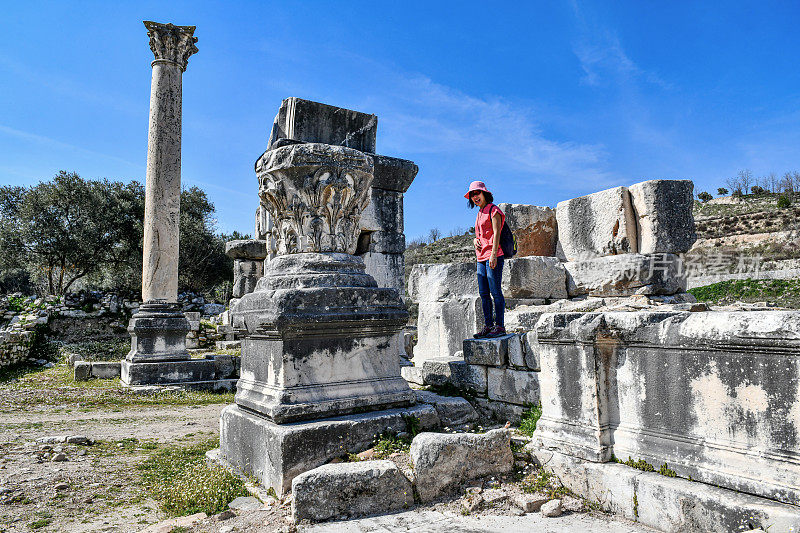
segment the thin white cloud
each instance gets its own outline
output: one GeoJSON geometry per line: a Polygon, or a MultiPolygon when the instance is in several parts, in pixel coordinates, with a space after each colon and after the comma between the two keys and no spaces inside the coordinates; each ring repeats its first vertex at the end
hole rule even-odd
{"type": "Polygon", "coordinates": [[[95,157],[100,157],[105,159],[122,163],[138,169],[142,169],[142,165],[134,163],[119,157],[91,150],[67,143],[48,137],[16,129],[0,124],[0,133],[12,137],[31,143],[41,144],[56,148],[67,150],[95,157]]]}
{"type": "Polygon", "coordinates": [[[462,154],[465,161],[501,171],[511,171],[528,175],[527,183],[552,183],[553,179],[568,178],[571,185],[611,181],[611,176],[603,169],[606,153],[601,145],[552,140],[546,137],[533,115],[533,111],[500,98],[479,98],[435,82],[419,74],[411,75],[393,72],[389,81],[390,91],[369,99],[371,105],[379,104],[382,129],[381,144],[398,153],[462,154]]]}

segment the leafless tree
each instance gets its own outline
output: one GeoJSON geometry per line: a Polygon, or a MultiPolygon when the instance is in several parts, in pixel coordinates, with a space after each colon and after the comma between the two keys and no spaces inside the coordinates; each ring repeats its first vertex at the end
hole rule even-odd
{"type": "Polygon", "coordinates": [[[750,190],[751,186],[753,183],[753,173],[748,169],[740,171],[737,175],[740,181],[742,188],[745,193],[750,190]]]}
{"type": "Polygon", "coordinates": [[[438,240],[442,237],[442,235],[441,231],[437,228],[432,228],[429,233],[428,238],[429,242],[432,243],[438,240]]]}

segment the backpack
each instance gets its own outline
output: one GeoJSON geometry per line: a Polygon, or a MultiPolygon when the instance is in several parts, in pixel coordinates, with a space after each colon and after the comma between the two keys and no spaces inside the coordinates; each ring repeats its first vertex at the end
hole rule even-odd
{"type": "Polygon", "coordinates": [[[504,223],[500,235],[500,240],[499,245],[503,252],[503,257],[510,259],[518,252],[516,238],[508,224],[507,218],[504,214],[504,223]]]}

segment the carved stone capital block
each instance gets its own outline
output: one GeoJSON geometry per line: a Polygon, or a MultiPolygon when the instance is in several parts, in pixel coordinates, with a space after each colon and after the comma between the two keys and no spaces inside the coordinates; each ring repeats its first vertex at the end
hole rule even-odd
{"type": "Polygon", "coordinates": [[[374,163],[371,155],[350,148],[316,143],[285,145],[265,152],[256,163],[256,171],[259,181],[259,193],[262,203],[269,212],[274,224],[272,230],[277,246],[277,255],[307,252],[341,252],[351,254],[355,252],[359,230],[359,219],[369,200],[370,186],[373,180],[374,163]]]}
{"type": "Polygon", "coordinates": [[[164,60],[176,63],[185,71],[187,67],[189,57],[199,51],[195,45],[199,38],[193,36],[196,26],[177,26],[170,23],[164,24],[151,21],[144,21],[150,41],[150,47],[157,61],[164,60]]]}

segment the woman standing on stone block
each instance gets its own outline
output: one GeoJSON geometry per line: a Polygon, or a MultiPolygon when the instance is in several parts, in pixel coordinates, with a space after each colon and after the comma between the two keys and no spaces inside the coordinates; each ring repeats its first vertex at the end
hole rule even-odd
{"type": "Polygon", "coordinates": [[[485,327],[473,337],[478,338],[497,337],[507,334],[504,325],[504,316],[505,302],[501,288],[504,254],[500,244],[500,236],[506,215],[493,203],[493,196],[482,181],[472,181],[466,196],[470,208],[479,207],[475,225],[475,236],[474,243],[477,259],[477,279],[485,322],[485,327]]]}

